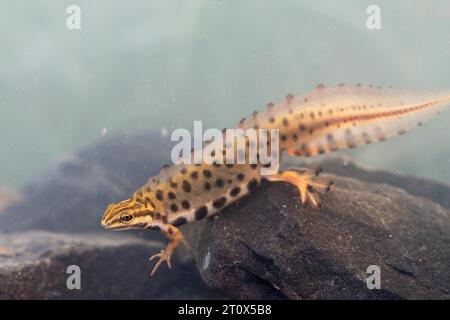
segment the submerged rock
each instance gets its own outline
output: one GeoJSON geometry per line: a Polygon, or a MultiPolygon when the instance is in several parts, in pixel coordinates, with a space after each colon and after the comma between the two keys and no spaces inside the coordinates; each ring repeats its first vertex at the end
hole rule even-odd
{"type": "MultiPolygon", "coordinates": [[[[157,274],[150,278],[149,274],[152,264],[148,260],[149,253],[156,252],[162,248],[160,244],[132,237],[94,234],[79,236],[38,231],[5,234],[0,236],[0,265],[0,299],[199,299],[218,298],[217,294],[206,286],[200,277],[191,259],[175,257],[173,271],[169,271],[166,266],[161,267],[157,274]],[[72,265],[79,266],[81,273],[80,281],[81,289],[69,289],[66,282],[73,272],[67,273],[67,268],[72,265]]],[[[71,278],[68,283],[76,284],[71,278]]]]}
{"type": "MultiPolygon", "coordinates": [[[[219,290],[228,297],[242,299],[404,299],[450,299],[450,275],[447,270],[450,265],[450,211],[437,203],[425,198],[426,193],[433,195],[432,189],[440,190],[441,185],[427,181],[428,192],[420,192],[420,185],[413,186],[417,180],[413,178],[402,177],[397,180],[390,174],[390,182],[417,190],[423,197],[414,196],[404,190],[385,183],[374,183],[341,176],[331,176],[336,183],[333,191],[321,196],[323,208],[318,210],[300,206],[296,189],[285,183],[266,183],[255,193],[226,209],[214,219],[210,219],[200,237],[197,248],[197,265],[204,280],[212,287],[219,290]],[[381,289],[368,290],[366,280],[372,274],[366,272],[370,265],[379,266],[381,273],[381,289]]],[[[363,169],[358,168],[361,175],[363,169]]]]}
{"type": "MultiPolygon", "coordinates": [[[[153,263],[147,263],[148,257],[168,242],[160,233],[147,231],[114,233],[102,229],[99,222],[106,205],[126,198],[151,176],[158,173],[162,164],[169,159],[169,142],[156,134],[111,137],[60,160],[26,186],[23,191],[24,200],[9,207],[0,216],[0,299],[67,299],[72,298],[95,299],[118,298],[158,299],[169,298],[218,298],[217,289],[230,298],[294,299],[349,298],[395,299],[400,298],[450,298],[450,275],[447,270],[450,263],[450,187],[424,179],[397,175],[383,171],[371,171],[356,166],[347,160],[331,159],[321,162],[325,170],[336,174],[334,191],[321,196],[323,206],[321,210],[300,207],[296,189],[284,183],[266,183],[253,194],[224,210],[216,218],[182,227],[191,244],[196,240],[196,265],[183,249],[179,249],[173,263],[174,270],[170,273],[164,265],[152,279],[148,276],[153,263]],[[82,290],[67,290],[67,267],[72,264],[80,266],[82,273],[82,290]],[[381,289],[369,290],[366,285],[367,269],[371,265],[379,266],[381,271],[381,289]],[[145,240],[134,235],[144,235],[149,239],[164,239],[164,243],[145,240]],[[212,288],[207,288],[203,280],[212,288]]],[[[297,160],[290,159],[290,165],[298,165],[297,160]]]]}
{"type": "Polygon", "coordinates": [[[99,142],[83,149],[76,153],[67,155],[54,162],[48,169],[28,183],[22,191],[25,200],[7,208],[0,216],[0,232],[10,232],[34,229],[76,233],[86,231],[102,231],[100,221],[106,206],[110,203],[125,199],[133,192],[147,181],[149,177],[159,173],[162,164],[170,159],[169,139],[164,139],[156,133],[150,133],[125,136],[114,136],[100,140],[99,142]]]}

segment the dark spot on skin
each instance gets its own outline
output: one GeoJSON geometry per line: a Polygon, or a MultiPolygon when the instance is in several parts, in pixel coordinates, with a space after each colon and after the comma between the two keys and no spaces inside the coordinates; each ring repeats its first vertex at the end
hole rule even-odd
{"type": "Polygon", "coordinates": [[[275,121],[275,120],[272,116],[269,120],[270,123],[274,123],[275,121]]]}
{"type": "Polygon", "coordinates": [[[250,165],[252,169],[256,169],[257,168],[257,164],[252,164],[250,165]]]}
{"type": "Polygon", "coordinates": [[[187,173],[187,169],[186,168],[182,168],[184,169],[181,169],[180,173],[181,171],[181,174],[186,174],[187,173]]]}
{"type": "Polygon", "coordinates": [[[172,192],[169,192],[168,195],[169,199],[173,200],[176,199],[176,195],[172,192]]]}
{"type": "Polygon", "coordinates": [[[289,122],[287,118],[283,118],[282,123],[286,128],[289,124],[289,122]]]}
{"type": "Polygon", "coordinates": [[[214,167],[219,167],[222,165],[220,164],[215,162],[213,163],[214,167]]]}
{"type": "Polygon", "coordinates": [[[328,142],[328,146],[331,151],[335,151],[339,148],[337,148],[337,144],[332,134],[328,134],[327,137],[328,142]]]}
{"type": "Polygon", "coordinates": [[[195,219],[198,220],[202,219],[203,218],[208,214],[208,210],[206,206],[201,206],[203,207],[200,207],[196,210],[195,215],[195,219]]]}
{"type": "Polygon", "coordinates": [[[247,188],[249,191],[253,191],[258,185],[258,181],[256,179],[252,179],[248,182],[247,187],[247,188]]]}
{"type": "Polygon", "coordinates": [[[163,201],[164,197],[163,196],[163,192],[161,190],[157,190],[155,196],[156,194],[156,199],[160,201],[163,201]]]}
{"type": "Polygon", "coordinates": [[[210,190],[211,188],[211,186],[209,182],[205,182],[204,184],[204,188],[207,190],[210,190]]]}
{"type": "Polygon", "coordinates": [[[186,180],[185,179],[182,183],[182,185],[183,191],[188,193],[191,192],[191,184],[186,180]]]}
{"type": "Polygon", "coordinates": [[[211,171],[206,169],[203,171],[203,175],[207,178],[210,178],[212,175],[211,171]]]}
{"type": "Polygon", "coordinates": [[[178,210],[178,206],[176,204],[172,204],[171,207],[170,207],[173,212],[177,212],[178,210]]]}
{"type": "Polygon", "coordinates": [[[161,213],[157,212],[155,212],[154,217],[156,220],[162,219],[161,218],[161,213]]]}
{"type": "Polygon", "coordinates": [[[162,221],[165,225],[168,221],[167,216],[163,216],[162,219],[162,221]]]}
{"type": "Polygon", "coordinates": [[[314,129],[310,129],[309,132],[310,136],[314,131],[314,129]]]}
{"type": "Polygon", "coordinates": [[[191,177],[194,179],[197,179],[198,177],[198,173],[199,172],[195,171],[191,173],[191,177]]]}
{"type": "Polygon", "coordinates": [[[302,124],[300,124],[299,127],[300,131],[305,131],[306,130],[306,126],[302,124]]]}
{"type": "Polygon", "coordinates": [[[297,134],[293,133],[292,135],[292,139],[294,142],[297,141],[298,137],[297,134]]]}
{"type": "Polygon", "coordinates": [[[185,209],[190,209],[190,205],[189,201],[185,200],[183,200],[182,203],[182,207],[185,209]]]}
{"type": "Polygon", "coordinates": [[[184,217],[178,217],[172,224],[172,225],[177,226],[183,225],[187,223],[187,219],[184,217]]]}
{"type": "Polygon", "coordinates": [[[171,182],[170,185],[172,188],[176,188],[177,187],[177,183],[173,182],[171,182]]]}
{"type": "Polygon", "coordinates": [[[215,183],[215,186],[219,188],[222,188],[224,184],[223,180],[219,178],[218,178],[215,183]]]}
{"type": "Polygon", "coordinates": [[[226,202],[226,197],[222,197],[218,199],[213,202],[213,207],[218,209],[224,206],[226,202]]]}
{"type": "Polygon", "coordinates": [[[213,157],[215,156],[215,150],[214,150],[209,154],[213,157]]]}
{"type": "Polygon", "coordinates": [[[315,119],[315,115],[314,112],[311,112],[310,115],[311,119],[315,119]]]}
{"type": "Polygon", "coordinates": [[[233,188],[230,192],[230,196],[234,197],[238,195],[239,194],[241,190],[240,187],[237,187],[233,188]]]}
{"type": "Polygon", "coordinates": [[[309,149],[309,145],[307,143],[303,143],[301,146],[301,151],[302,155],[306,156],[307,157],[311,155],[311,153],[309,149]]]}
{"type": "Polygon", "coordinates": [[[237,179],[240,181],[241,181],[245,178],[244,174],[240,173],[237,175],[237,179]]]}
{"type": "Polygon", "coordinates": [[[282,136],[281,134],[281,139],[282,141],[286,141],[287,140],[287,136],[283,134],[282,136]]]}
{"type": "Polygon", "coordinates": [[[232,180],[230,179],[228,179],[227,182],[228,184],[232,184],[232,180]]]}

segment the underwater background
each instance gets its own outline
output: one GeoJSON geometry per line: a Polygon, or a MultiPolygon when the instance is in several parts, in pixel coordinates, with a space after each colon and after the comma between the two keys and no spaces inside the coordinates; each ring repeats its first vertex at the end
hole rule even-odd
{"type": "MultiPolygon", "coordinates": [[[[108,0],[82,1],[17,0],[0,2],[0,185],[13,189],[19,189],[56,157],[120,132],[130,133],[151,130],[170,135],[172,129],[182,127],[192,129],[194,120],[204,120],[204,127],[231,127],[254,110],[263,110],[267,102],[280,100],[288,93],[299,94],[312,90],[320,81],[327,85],[360,83],[416,89],[450,89],[450,2],[445,0],[421,1],[417,0],[387,1],[269,1],[253,0],[129,1],[108,0]],[[81,30],[69,30],[66,26],[66,7],[76,3],[81,9],[81,30]],[[369,30],[366,25],[368,6],[373,4],[381,7],[381,30],[369,30]]],[[[450,182],[449,113],[445,113],[419,129],[382,143],[346,151],[357,163],[450,182]]]]}
{"type": "MultiPolygon", "coordinates": [[[[445,112],[420,128],[386,141],[310,159],[320,163],[334,184],[331,191],[320,195],[322,206],[319,210],[299,204],[298,191],[285,183],[262,183],[258,191],[225,208],[218,216],[179,227],[189,245],[175,251],[171,272],[164,264],[152,278],[149,273],[155,263],[147,259],[168,244],[164,234],[147,230],[107,231],[100,224],[106,205],[126,199],[169,159],[170,132],[178,128],[193,130],[193,121],[203,120],[203,129],[234,127],[240,119],[265,108],[268,102],[278,102],[288,94],[299,95],[313,90],[319,82],[327,86],[365,84],[422,90],[450,89],[450,2],[446,0],[354,0],[276,1],[254,0],[135,0],[126,2],[117,0],[17,0],[0,2],[0,299],[439,299],[450,299],[450,144],[450,112],[445,112]],[[379,291],[369,287],[367,266],[379,268],[382,276],[379,291]],[[72,29],[68,26],[74,5],[80,9],[80,29],[72,29]],[[374,6],[380,10],[380,29],[371,29],[368,25],[374,6]]],[[[304,165],[303,159],[291,158],[284,162],[285,167],[304,165]]]]}

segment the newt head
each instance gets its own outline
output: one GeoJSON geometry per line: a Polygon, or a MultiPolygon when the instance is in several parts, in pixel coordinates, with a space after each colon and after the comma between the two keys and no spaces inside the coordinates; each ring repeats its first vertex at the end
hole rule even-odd
{"type": "Polygon", "coordinates": [[[154,208],[149,205],[142,204],[131,198],[122,201],[116,204],[112,204],[108,205],[102,219],[101,224],[104,228],[112,230],[139,229],[150,227],[153,219],[152,219],[154,208]]]}

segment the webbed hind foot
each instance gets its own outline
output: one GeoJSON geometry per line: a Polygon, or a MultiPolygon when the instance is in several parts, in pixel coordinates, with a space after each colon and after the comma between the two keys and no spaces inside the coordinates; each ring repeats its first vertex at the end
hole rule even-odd
{"type": "Polygon", "coordinates": [[[328,192],[333,184],[333,181],[318,176],[322,170],[321,166],[313,169],[305,169],[291,168],[271,176],[265,177],[270,181],[283,181],[296,186],[299,191],[301,203],[305,206],[308,204],[314,208],[320,208],[320,202],[318,193],[328,192]]]}

